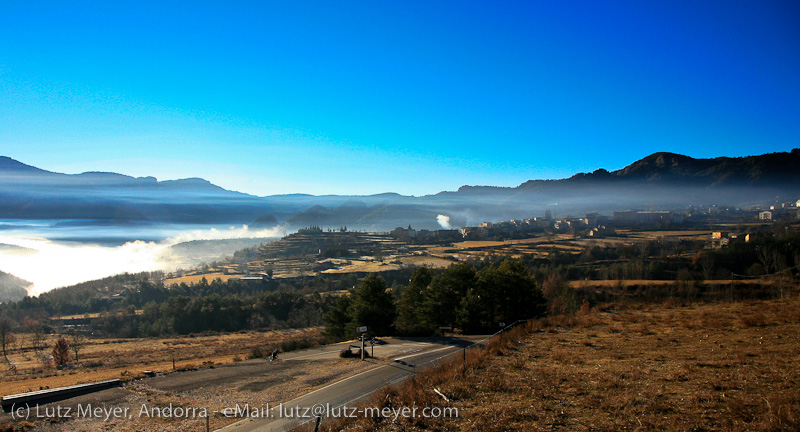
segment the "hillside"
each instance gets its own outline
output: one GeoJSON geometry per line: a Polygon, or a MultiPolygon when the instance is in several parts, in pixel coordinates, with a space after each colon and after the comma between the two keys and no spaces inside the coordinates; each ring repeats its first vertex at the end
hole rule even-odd
{"type": "Polygon", "coordinates": [[[26,288],[31,285],[31,283],[10,274],[0,271],[0,303],[20,300],[26,296],[27,294],[26,288]]]}
{"type": "MultiPolygon", "coordinates": [[[[798,341],[790,336],[800,330],[797,308],[798,299],[691,305],[678,307],[668,305],[622,306],[605,305],[581,316],[546,318],[535,321],[524,331],[517,330],[487,343],[487,349],[471,348],[464,362],[460,353],[441,366],[403,384],[377,393],[365,406],[379,407],[434,407],[439,410],[457,410],[458,416],[435,418],[332,419],[319,430],[384,431],[456,431],[609,430],[796,431],[800,425],[800,398],[795,390],[800,371],[796,358],[798,341]],[[446,397],[447,401],[434,392],[434,388],[446,397]]],[[[297,428],[306,432],[314,428],[297,428]]]]}

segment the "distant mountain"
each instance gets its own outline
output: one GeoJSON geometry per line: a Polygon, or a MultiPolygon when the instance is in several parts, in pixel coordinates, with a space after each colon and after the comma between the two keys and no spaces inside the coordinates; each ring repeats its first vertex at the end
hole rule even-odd
{"type": "Polygon", "coordinates": [[[259,197],[226,190],[200,178],[160,181],[152,177],[136,178],[115,173],[93,172],[71,175],[46,171],[6,157],[0,158],[0,218],[105,220],[114,223],[159,222],[186,223],[233,223],[267,225],[277,223],[296,228],[313,225],[334,228],[346,225],[351,229],[386,230],[411,224],[418,228],[438,229],[437,217],[440,213],[449,216],[453,226],[462,226],[483,221],[541,216],[548,207],[558,215],[611,211],[628,208],[675,208],[696,205],[724,204],[733,205],[764,204],[778,198],[796,199],[800,194],[800,148],[789,152],[734,158],[697,159],[673,153],[655,153],[616,171],[601,169],[558,180],[530,180],[516,187],[464,186],[457,190],[419,197],[389,193],[366,196],[312,195],[296,194],[259,197]]]}
{"type": "Polygon", "coordinates": [[[772,187],[784,187],[788,185],[800,186],[800,170],[797,165],[800,160],[800,148],[787,153],[775,153],[756,156],[734,158],[722,157],[711,159],[695,159],[684,155],[662,152],[653,154],[622,169],[612,172],[609,176],[629,180],[702,186],[714,188],[727,186],[772,187]]]}
{"type": "Polygon", "coordinates": [[[269,205],[260,198],[237,192],[229,191],[198,178],[159,182],[153,177],[136,178],[115,173],[93,172],[72,175],[50,172],[33,167],[7,157],[0,157],[0,200],[4,204],[0,209],[0,218],[19,219],[74,219],[107,220],[121,222],[141,221],[195,223],[248,222],[270,210],[269,205]]]}
{"type": "Polygon", "coordinates": [[[591,173],[577,174],[567,179],[555,181],[529,181],[516,188],[520,193],[545,196],[560,201],[570,202],[576,196],[589,201],[595,201],[600,198],[608,203],[604,207],[624,205],[634,207],[645,207],[649,202],[667,208],[685,206],[691,204],[715,204],[744,205],[769,202],[779,196],[791,199],[800,193],[800,148],[789,152],[734,158],[722,157],[711,159],[696,159],[683,155],[662,152],[653,154],[613,172],[600,169],[591,173]]]}
{"type": "Polygon", "coordinates": [[[447,192],[440,194],[457,201],[470,197],[477,202],[492,202],[510,217],[528,208],[531,215],[542,215],[546,207],[560,215],[581,215],[586,212],[607,212],[628,208],[652,208],[671,209],[694,205],[723,204],[741,206],[773,202],[779,197],[788,200],[800,197],[800,150],[796,149],[788,152],[736,158],[697,159],[672,153],[655,153],[616,171],[600,169],[590,173],[579,173],[567,179],[555,180],[530,180],[514,188],[464,186],[454,193],[447,192]]]}
{"type": "Polygon", "coordinates": [[[0,172],[11,174],[11,173],[26,174],[49,175],[54,173],[31,166],[5,156],[0,156],[0,172]]]}
{"type": "Polygon", "coordinates": [[[667,152],[655,153],[618,170],[610,172],[602,168],[589,173],[579,173],[569,178],[557,180],[530,180],[516,187],[476,186],[463,186],[456,191],[421,197],[396,196],[379,204],[361,207],[319,204],[293,216],[288,221],[295,225],[333,227],[344,225],[374,227],[406,226],[410,223],[419,228],[440,228],[436,221],[437,214],[449,215],[453,226],[475,225],[480,222],[542,216],[547,208],[559,215],[582,215],[588,212],[611,212],[615,210],[648,208],[665,209],[683,208],[689,205],[704,205],[721,204],[741,206],[772,203],[777,199],[792,200],[800,198],[800,148],[789,152],[734,158],[697,159],[667,152]]]}

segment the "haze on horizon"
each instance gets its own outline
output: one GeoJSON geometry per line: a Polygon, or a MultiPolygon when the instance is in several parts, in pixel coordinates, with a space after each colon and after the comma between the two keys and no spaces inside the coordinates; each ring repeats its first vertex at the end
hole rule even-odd
{"type": "Polygon", "coordinates": [[[742,156],[789,150],[800,143],[800,26],[800,5],[794,2],[575,2],[423,2],[335,3],[318,2],[209,4],[191,9],[182,4],[85,2],[81,4],[6,2],[0,22],[0,154],[55,172],[111,171],[134,176],[154,176],[162,180],[200,176],[222,187],[261,196],[286,193],[367,194],[390,192],[419,196],[469,185],[515,186],[529,179],[562,178],[603,167],[611,171],[659,150],[699,157],[742,156]]]}

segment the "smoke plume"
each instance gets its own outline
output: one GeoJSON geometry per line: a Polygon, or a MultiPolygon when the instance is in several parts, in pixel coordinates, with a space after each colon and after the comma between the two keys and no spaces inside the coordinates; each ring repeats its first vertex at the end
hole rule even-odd
{"type": "Polygon", "coordinates": [[[445,229],[449,229],[451,228],[450,221],[450,217],[446,215],[440,214],[436,218],[441,227],[445,229]]]}

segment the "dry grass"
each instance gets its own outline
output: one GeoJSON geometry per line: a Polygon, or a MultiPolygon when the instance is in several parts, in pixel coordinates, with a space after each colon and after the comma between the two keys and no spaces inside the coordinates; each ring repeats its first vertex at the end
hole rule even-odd
{"type": "Polygon", "coordinates": [[[444,268],[454,263],[453,259],[448,259],[430,256],[410,256],[408,257],[403,257],[399,259],[403,264],[415,265],[420,266],[425,266],[437,268],[444,268]]]}
{"type": "MultiPolygon", "coordinates": [[[[570,286],[574,288],[597,287],[616,287],[620,286],[624,287],[635,286],[665,286],[674,285],[678,282],[674,280],[631,280],[580,280],[570,281],[570,286]]],[[[706,285],[718,285],[725,286],[734,283],[737,285],[761,285],[771,282],[758,279],[750,279],[748,280],[711,280],[701,281],[706,285]]]]}
{"type": "Polygon", "coordinates": [[[550,317],[530,324],[527,335],[520,330],[493,340],[485,350],[470,352],[465,371],[460,358],[394,388],[381,391],[367,406],[450,406],[459,408],[459,418],[382,420],[362,419],[351,423],[328,421],[325,430],[437,430],[458,431],[601,430],[792,431],[800,429],[800,394],[796,391],[800,378],[800,300],[796,296],[789,300],[752,301],[737,303],[694,305],[676,308],[670,304],[630,306],[615,310],[610,304],[581,316],[550,317]],[[434,386],[450,398],[449,404],[432,391],[434,386]]]}
{"type": "MultiPolygon", "coordinates": [[[[374,261],[353,261],[352,264],[343,267],[339,269],[331,269],[322,271],[323,274],[333,274],[356,273],[362,272],[369,273],[374,273],[386,271],[391,271],[400,269],[400,266],[395,264],[389,264],[388,262],[374,261]]],[[[393,258],[388,258],[387,261],[391,259],[393,258]]]]}
{"type": "Polygon", "coordinates": [[[631,233],[631,235],[638,236],[642,238],[652,239],[661,238],[669,238],[690,240],[705,239],[709,239],[713,231],[705,230],[664,230],[662,231],[638,231],[631,233]]]}
{"type": "Polygon", "coordinates": [[[115,378],[129,379],[142,376],[143,371],[168,372],[173,370],[173,357],[176,369],[192,369],[210,361],[217,365],[235,362],[233,357],[246,358],[253,347],[269,348],[296,339],[321,337],[321,328],[312,329],[260,332],[253,331],[211,336],[129,339],[89,339],[79,354],[80,364],[70,369],[58,370],[52,367],[42,367],[32,350],[18,351],[8,357],[17,364],[17,374],[4,371],[0,385],[0,395],[8,395],[48,388],[54,388],[115,378]]]}
{"type": "Polygon", "coordinates": [[[454,243],[453,246],[458,249],[486,248],[487,247],[497,247],[506,246],[508,242],[502,241],[462,241],[464,242],[454,243]]]}
{"type": "Polygon", "coordinates": [[[185,283],[188,285],[199,283],[204,277],[209,282],[219,279],[225,282],[233,278],[240,278],[245,275],[239,274],[227,274],[215,272],[216,273],[212,273],[192,275],[169,279],[164,280],[164,284],[168,285],[185,283]]]}

